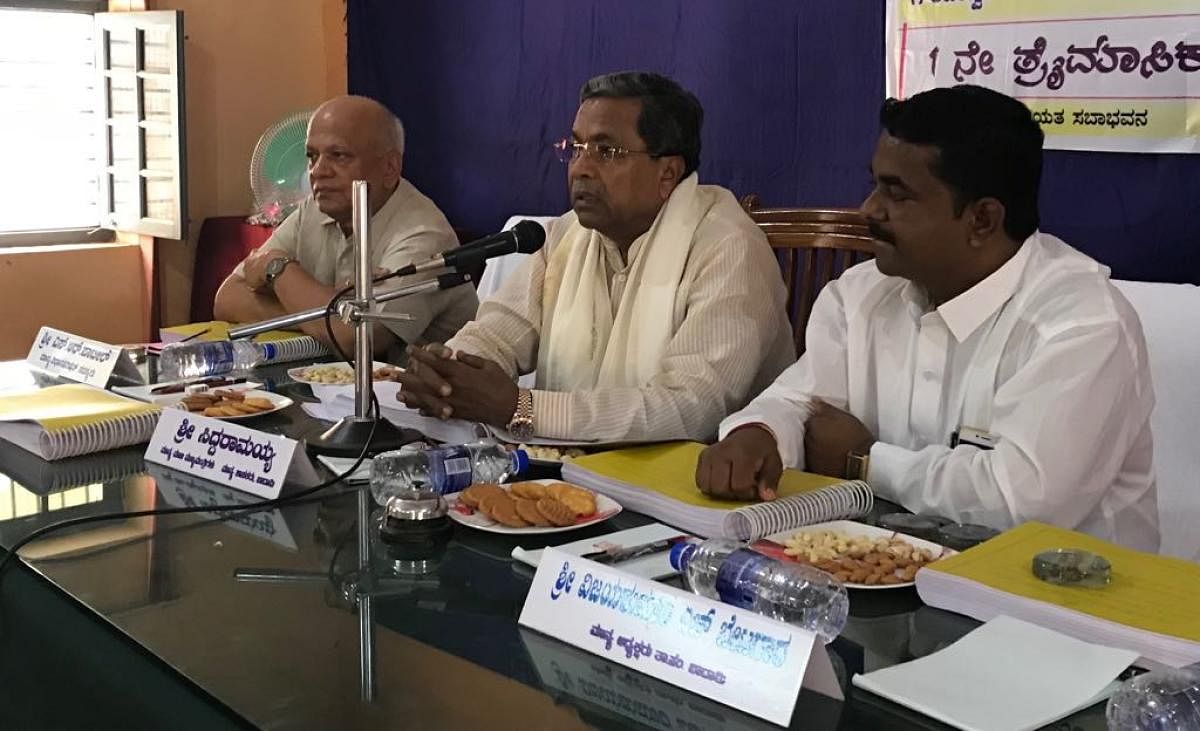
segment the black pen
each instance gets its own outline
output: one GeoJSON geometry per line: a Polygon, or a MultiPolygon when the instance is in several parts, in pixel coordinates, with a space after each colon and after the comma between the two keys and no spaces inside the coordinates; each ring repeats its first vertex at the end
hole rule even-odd
{"type": "Polygon", "coordinates": [[[604,564],[612,564],[626,561],[644,556],[669,550],[675,543],[689,539],[692,536],[680,535],[674,537],[628,547],[615,547],[584,554],[580,557],[604,564]]]}

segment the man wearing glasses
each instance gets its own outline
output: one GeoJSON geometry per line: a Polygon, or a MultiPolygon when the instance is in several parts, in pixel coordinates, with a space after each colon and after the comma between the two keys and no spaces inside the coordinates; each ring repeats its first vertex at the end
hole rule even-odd
{"type": "Polygon", "coordinates": [[[572,211],[549,223],[545,247],[527,260],[480,309],[478,316],[445,345],[413,350],[399,399],[430,415],[468,419],[507,428],[516,435],[608,441],[628,440],[711,439],[721,419],[747,402],[795,359],[792,336],[784,308],[785,291],[776,261],[763,234],[726,189],[697,184],[703,110],[695,96],[670,79],[651,73],[627,72],[599,76],[585,83],[570,138],[556,144],[558,156],[567,165],[572,211]],[[515,377],[536,370],[536,389],[518,389],[515,377]]]}

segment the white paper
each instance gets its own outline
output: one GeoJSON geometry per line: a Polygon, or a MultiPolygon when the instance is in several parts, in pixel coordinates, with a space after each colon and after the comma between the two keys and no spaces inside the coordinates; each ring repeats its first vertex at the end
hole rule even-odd
{"type": "Polygon", "coordinates": [[[1040,727],[1063,718],[1104,698],[1114,679],[1137,659],[1137,653],[1083,642],[1042,627],[1002,615],[975,630],[947,648],[915,660],[854,677],[853,684],[965,731],[1021,731],[1040,727]]]}
{"type": "Polygon", "coordinates": [[[145,454],[146,460],[269,499],[274,499],[280,495],[285,484],[312,486],[320,482],[315,470],[295,440],[177,409],[164,409],[145,454]]]}
{"type": "MultiPolygon", "coordinates": [[[[788,725],[814,648],[821,645],[811,632],[663,584],[635,577],[610,567],[548,548],[536,573],[518,623],[609,660],[777,724],[788,725]]],[[[813,689],[831,687],[825,675],[833,672],[827,661],[814,665],[813,689]]]]}
{"type": "Polygon", "coordinates": [[[134,382],[141,382],[142,377],[122,348],[43,326],[36,337],[26,360],[29,366],[78,382],[104,388],[114,372],[134,382]]]}
{"type": "MultiPolygon", "coordinates": [[[[681,535],[681,530],[659,523],[646,525],[569,543],[554,547],[559,551],[578,556],[604,549],[606,545],[615,545],[623,547],[631,547],[668,539],[681,535]]],[[[609,565],[625,573],[647,579],[661,579],[679,573],[670,565],[669,550],[609,565]]],[[[527,550],[519,546],[511,551],[512,558],[535,568],[539,565],[545,549],[527,550]]]]}

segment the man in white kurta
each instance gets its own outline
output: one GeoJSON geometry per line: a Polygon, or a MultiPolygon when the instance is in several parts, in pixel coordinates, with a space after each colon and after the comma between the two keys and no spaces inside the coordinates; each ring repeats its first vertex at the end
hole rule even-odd
{"type": "MultiPolygon", "coordinates": [[[[807,352],[763,393],[720,425],[721,442],[702,457],[697,483],[708,492],[744,497],[747,487],[770,499],[777,468],[784,466],[846,476],[857,462],[876,493],[911,510],[1003,529],[1032,519],[1052,523],[1144,550],[1157,550],[1159,537],[1149,418],[1154,402],[1143,335],[1135,312],[1110,282],[1107,269],[1056,238],[1036,230],[1020,240],[1003,230],[1004,205],[998,198],[970,204],[955,218],[953,197],[937,198],[938,174],[954,177],[954,154],[970,146],[952,135],[944,145],[951,149],[931,152],[922,132],[924,120],[980,101],[987,113],[965,121],[978,127],[1005,114],[1029,114],[972,91],[939,90],[945,100],[912,98],[920,107],[888,117],[873,164],[878,186],[862,208],[879,239],[877,259],[851,269],[821,292],[807,327],[807,352]],[[927,238],[908,240],[904,232],[946,213],[948,222],[971,217],[962,227],[922,232],[927,238]],[[955,259],[987,258],[994,258],[956,280],[955,259]],[[759,446],[778,452],[756,470],[744,465],[759,446]],[[950,244],[935,251],[927,242],[942,235],[950,244]],[[933,265],[917,259],[928,251],[942,258],[933,265]]],[[[1028,133],[1012,144],[1014,163],[999,155],[991,158],[1010,180],[1041,167],[1021,168],[1020,140],[1030,143],[1026,161],[1040,160],[1040,134],[1028,133]]],[[[1036,197],[1036,176],[1033,196],[1005,196],[1010,223],[1022,217],[1028,227],[1037,218],[1019,215],[1036,197]]],[[[986,168],[986,156],[973,155],[969,175],[986,168]]]]}
{"type": "Polygon", "coordinates": [[[507,428],[520,440],[530,436],[606,442],[712,438],[721,419],[747,402],[794,359],[793,339],[784,308],[786,293],[775,258],[764,235],[726,189],[697,182],[702,112],[698,101],[675,82],[655,74],[628,72],[595,77],[585,85],[571,135],[556,146],[560,159],[566,163],[573,210],[549,224],[544,248],[529,258],[480,309],[479,315],[444,346],[410,349],[411,364],[398,397],[411,407],[445,418],[456,417],[507,428]],[[537,383],[532,389],[518,387],[515,377],[537,370],[537,383]]]}

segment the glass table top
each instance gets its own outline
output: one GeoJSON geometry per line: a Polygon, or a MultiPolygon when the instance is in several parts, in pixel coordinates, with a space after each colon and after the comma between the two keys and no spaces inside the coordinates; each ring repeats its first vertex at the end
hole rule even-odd
{"type": "MultiPolygon", "coordinates": [[[[369,549],[361,561],[358,546],[359,490],[342,484],[312,498],[266,511],[219,516],[205,513],[105,521],[58,532],[27,545],[21,555],[34,570],[253,725],[273,729],[348,729],[385,727],[527,729],[768,729],[777,727],[516,625],[533,571],[509,558],[513,547],[535,548],[645,524],[650,518],[626,511],[605,522],[564,535],[514,537],[480,532],[454,523],[443,540],[394,546],[379,539],[374,510],[369,520],[369,549]]],[[[0,546],[8,547],[42,525],[68,517],[173,506],[227,504],[251,500],[246,494],[141,461],[142,446],[49,463],[0,441],[0,546]]],[[[844,703],[804,690],[798,699],[791,727],[820,729],[945,728],[941,724],[849,686],[849,676],[922,656],[951,643],[978,625],[971,619],[923,606],[913,588],[851,593],[851,616],[843,634],[828,648],[848,699],[844,703]]],[[[316,426],[298,405],[262,418],[256,427],[293,435],[316,426]]],[[[1092,707],[1053,727],[1061,729],[1104,729],[1103,706],[1092,707]]],[[[305,387],[282,379],[268,381],[289,396],[303,398],[305,387]]],[[[0,370],[0,393],[17,380],[19,369],[0,370]]]]}

